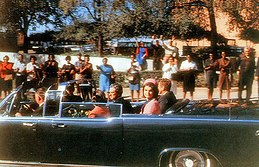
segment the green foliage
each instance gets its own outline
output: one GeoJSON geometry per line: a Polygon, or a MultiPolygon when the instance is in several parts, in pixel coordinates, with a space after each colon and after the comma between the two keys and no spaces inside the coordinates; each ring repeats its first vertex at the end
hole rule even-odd
{"type": "Polygon", "coordinates": [[[249,29],[244,29],[240,34],[241,39],[248,40],[249,40],[255,43],[259,43],[259,31],[258,29],[248,28],[249,29]]]}
{"type": "Polygon", "coordinates": [[[98,37],[96,30],[96,23],[87,23],[75,21],[73,25],[70,25],[65,27],[61,30],[59,34],[56,35],[57,40],[65,40],[82,41],[93,40],[98,38],[97,35],[98,37]]]}
{"type": "Polygon", "coordinates": [[[230,24],[230,30],[232,30],[237,29],[241,31],[240,37],[243,39],[252,41],[258,43],[258,38],[259,24],[258,17],[259,13],[258,6],[258,0],[251,0],[247,1],[241,0],[230,0],[226,1],[222,1],[220,4],[216,4],[223,10],[230,18],[229,22],[230,24]]]}
{"type": "MultiPolygon", "coordinates": [[[[158,1],[131,1],[132,5],[130,7],[123,5],[116,9],[121,12],[115,12],[111,14],[107,23],[107,31],[108,36],[117,37],[130,37],[142,35],[150,36],[154,34],[162,35],[165,37],[170,37],[174,34],[177,34],[179,36],[183,34],[179,34],[179,24],[174,24],[172,17],[172,1],[164,1],[160,0],[158,1]]],[[[185,33],[184,29],[181,29],[183,33],[185,33]]],[[[191,27],[190,23],[188,27],[191,27]]]]}
{"type": "Polygon", "coordinates": [[[42,1],[34,0],[2,0],[0,4],[0,16],[1,14],[0,25],[1,25],[5,26],[8,30],[12,30],[14,31],[18,29],[19,29],[25,33],[26,35],[29,27],[37,24],[47,24],[49,23],[55,25],[59,25],[63,22],[61,21],[62,11],[57,8],[58,0],[40,0],[42,1]]]}

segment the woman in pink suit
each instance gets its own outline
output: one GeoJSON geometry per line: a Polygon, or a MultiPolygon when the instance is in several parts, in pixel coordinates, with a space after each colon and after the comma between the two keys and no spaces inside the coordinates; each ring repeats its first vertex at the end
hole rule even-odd
{"type": "Polygon", "coordinates": [[[157,101],[158,95],[158,89],[157,85],[151,82],[147,82],[143,88],[145,98],[146,96],[147,101],[143,106],[140,114],[161,114],[159,102],[157,101]]]}

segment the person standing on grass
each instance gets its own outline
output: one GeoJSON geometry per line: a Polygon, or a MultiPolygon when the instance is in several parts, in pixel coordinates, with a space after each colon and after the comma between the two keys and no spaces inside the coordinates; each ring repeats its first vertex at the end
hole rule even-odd
{"type": "Polygon", "coordinates": [[[219,81],[218,88],[219,86],[220,96],[220,100],[222,100],[222,95],[224,87],[225,88],[227,92],[227,100],[230,100],[230,90],[231,86],[229,76],[231,68],[230,60],[227,58],[226,57],[226,53],[223,51],[222,50],[221,57],[223,58],[218,59],[217,63],[220,70],[219,81]]]}
{"type": "Polygon", "coordinates": [[[215,65],[216,62],[214,58],[213,54],[210,53],[209,56],[209,58],[205,60],[205,64],[204,62],[205,68],[204,66],[206,78],[206,83],[208,90],[208,100],[212,100],[213,94],[214,89],[215,85],[216,72],[215,65]]]}
{"type": "Polygon", "coordinates": [[[7,56],[4,56],[3,61],[0,65],[0,72],[2,83],[1,83],[2,85],[3,97],[7,97],[6,96],[11,93],[12,87],[12,81],[13,79],[12,74],[13,63],[10,63],[9,60],[9,56],[5,55],[7,56]]]}
{"type": "Polygon", "coordinates": [[[169,63],[164,64],[162,69],[163,73],[162,78],[166,78],[170,80],[171,82],[171,88],[170,88],[176,96],[177,92],[177,81],[172,78],[172,74],[176,74],[178,70],[177,63],[177,59],[172,56],[170,56],[168,62],[169,63]]]}
{"type": "Polygon", "coordinates": [[[161,70],[162,67],[161,66],[162,62],[161,61],[164,55],[164,48],[160,45],[160,41],[157,39],[155,40],[155,38],[157,36],[153,35],[155,36],[152,36],[152,39],[151,46],[153,50],[153,70],[161,70]],[[154,39],[155,41],[155,43],[154,45],[153,43],[154,39]]]}
{"type": "Polygon", "coordinates": [[[113,68],[112,65],[108,64],[108,60],[107,58],[103,58],[103,61],[102,59],[103,64],[99,66],[98,65],[96,66],[99,71],[100,69],[99,85],[99,89],[104,92],[105,92],[106,96],[108,99],[109,101],[109,95],[108,95],[110,88],[111,83],[111,79],[112,75],[116,74],[115,73],[113,68]]]}
{"type": "Polygon", "coordinates": [[[48,87],[58,82],[58,72],[59,70],[58,63],[55,59],[55,58],[54,54],[49,54],[48,59],[44,64],[43,70],[44,70],[45,77],[44,84],[47,88],[48,87]]]}
{"type": "Polygon", "coordinates": [[[259,101],[259,57],[257,57],[257,62],[256,71],[255,80],[257,80],[257,96],[259,101]]]}
{"type": "Polygon", "coordinates": [[[90,56],[88,55],[84,55],[84,62],[82,66],[80,67],[81,81],[82,84],[86,84],[89,86],[81,87],[80,91],[82,92],[83,99],[86,100],[90,100],[92,97],[93,91],[93,87],[95,90],[95,84],[92,77],[93,71],[93,66],[91,62],[90,64],[90,56]]]}
{"type": "Polygon", "coordinates": [[[23,55],[21,54],[19,54],[17,58],[17,62],[16,60],[13,66],[13,70],[15,74],[15,81],[16,87],[20,85],[24,82],[25,82],[27,78],[25,77],[27,77],[26,74],[26,65],[23,59],[23,55]]]}
{"type": "Polygon", "coordinates": [[[67,81],[73,80],[74,78],[75,71],[75,67],[71,62],[71,56],[66,56],[66,58],[65,58],[67,62],[67,63],[63,65],[61,70],[62,76],[62,81],[66,82],[67,81]]]}
{"type": "Polygon", "coordinates": [[[252,93],[252,86],[254,77],[255,63],[255,59],[254,55],[251,51],[251,48],[246,47],[244,50],[244,53],[239,56],[238,62],[237,66],[240,67],[238,72],[239,76],[238,97],[239,102],[242,103],[242,92],[245,86],[246,94],[246,98],[245,102],[248,104],[252,93]]]}
{"type": "Polygon", "coordinates": [[[127,71],[128,75],[132,78],[129,79],[129,86],[131,93],[131,100],[132,102],[136,101],[134,99],[134,91],[138,92],[137,93],[137,102],[139,101],[140,95],[140,80],[141,80],[139,72],[141,70],[141,66],[139,64],[135,59],[135,56],[133,55],[130,56],[131,60],[131,65],[129,69],[127,71]]]}
{"type": "Polygon", "coordinates": [[[136,43],[137,47],[136,52],[136,57],[137,63],[138,61],[141,67],[141,70],[143,70],[147,69],[147,62],[146,60],[148,56],[148,48],[146,47],[145,46],[144,42],[140,41],[142,42],[138,42],[136,38],[136,43]]]}
{"type": "Polygon", "coordinates": [[[186,60],[181,63],[180,70],[184,72],[183,81],[183,93],[184,91],[183,97],[185,100],[187,91],[190,91],[191,100],[193,100],[193,93],[195,89],[195,71],[198,69],[196,64],[192,59],[191,55],[187,55],[187,60],[186,60]]]}

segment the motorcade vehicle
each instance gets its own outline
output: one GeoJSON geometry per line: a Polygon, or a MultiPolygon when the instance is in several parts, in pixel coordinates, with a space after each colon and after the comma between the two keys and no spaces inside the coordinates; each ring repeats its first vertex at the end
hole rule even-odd
{"type": "MultiPolygon", "coordinates": [[[[252,101],[251,105],[243,106],[231,104],[226,108],[217,102],[210,102],[181,100],[164,114],[160,115],[126,114],[123,113],[121,104],[109,102],[105,103],[85,102],[63,102],[62,99],[66,86],[69,82],[61,83],[57,88],[49,88],[45,94],[45,100],[42,113],[41,115],[32,115],[15,117],[15,113],[29,108],[25,106],[33,102],[28,98],[25,102],[19,96],[22,86],[17,88],[0,103],[0,163],[5,164],[17,164],[21,163],[30,165],[51,164],[71,166],[82,165],[128,166],[193,167],[259,167],[259,110],[257,101],[252,101]],[[108,118],[88,118],[89,111],[93,109],[95,105],[102,105],[110,109],[112,115],[108,118]]],[[[144,103],[142,102],[136,102],[131,105],[137,110],[144,103]]]]}

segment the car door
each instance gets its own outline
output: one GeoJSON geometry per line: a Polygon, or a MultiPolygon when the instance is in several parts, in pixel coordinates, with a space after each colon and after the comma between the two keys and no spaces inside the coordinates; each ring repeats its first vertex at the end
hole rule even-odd
{"type": "Polygon", "coordinates": [[[259,147],[259,120],[255,116],[249,117],[251,118],[245,117],[231,118],[227,116],[176,116],[172,115],[156,116],[151,115],[149,116],[133,115],[135,116],[128,116],[123,118],[124,130],[124,139],[126,144],[124,148],[125,153],[124,155],[127,159],[127,165],[132,163],[132,159],[136,159],[135,163],[139,166],[155,165],[158,161],[158,156],[163,150],[173,148],[179,149],[183,148],[194,149],[202,149],[212,153],[222,164],[223,166],[234,167],[244,167],[242,166],[258,167],[259,162],[258,159],[259,155],[258,151],[259,147]]]}
{"type": "Polygon", "coordinates": [[[3,160],[25,161],[29,161],[33,162],[42,160],[41,159],[42,153],[43,150],[41,140],[39,137],[37,129],[37,125],[38,119],[29,117],[5,117],[0,119],[0,159],[3,160]]]}
{"type": "Polygon", "coordinates": [[[38,137],[37,129],[37,125],[38,119],[30,117],[14,117],[13,112],[15,112],[19,105],[21,101],[16,101],[16,91],[5,98],[1,103],[0,109],[1,113],[0,122],[0,160],[28,161],[39,161],[42,154],[41,149],[41,141],[38,137]]]}
{"type": "MultiPolygon", "coordinates": [[[[122,134],[122,121],[120,117],[102,118],[89,119],[86,117],[56,117],[43,120],[39,123],[41,128],[41,133],[45,138],[45,144],[48,149],[45,155],[45,162],[71,163],[109,165],[114,165],[121,164],[122,156],[123,141],[122,134]]],[[[87,104],[82,104],[81,107],[86,105],[87,104]]]]}

